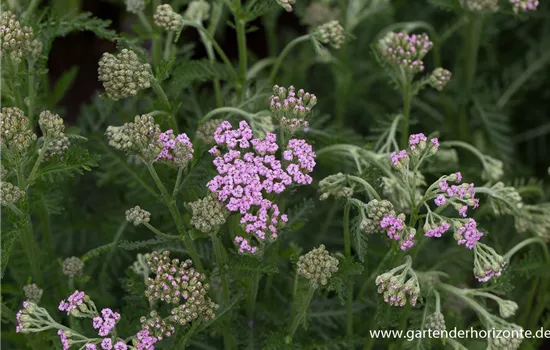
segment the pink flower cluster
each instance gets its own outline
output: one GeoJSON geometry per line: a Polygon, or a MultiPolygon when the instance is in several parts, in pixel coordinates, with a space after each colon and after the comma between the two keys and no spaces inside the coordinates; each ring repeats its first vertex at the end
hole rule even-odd
{"type": "MultiPolygon", "coordinates": [[[[466,183],[459,186],[455,185],[449,185],[446,179],[439,181],[439,190],[443,192],[436,197],[434,201],[437,206],[441,206],[445,204],[448,199],[456,203],[458,199],[467,205],[457,203],[456,207],[459,214],[465,218],[469,204],[475,209],[479,206],[479,199],[475,198],[475,193],[474,184],[468,184],[466,183]]],[[[458,183],[462,180],[462,176],[460,172],[455,173],[456,183],[458,183]]]]}
{"type": "Polygon", "coordinates": [[[254,247],[250,245],[248,240],[243,237],[238,236],[236,237],[235,238],[235,243],[239,248],[239,253],[243,254],[248,252],[252,254],[256,253],[258,247],[254,247]]]}
{"type": "Polygon", "coordinates": [[[425,135],[421,133],[417,134],[414,134],[410,135],[409,140],[409,146],[411,150],[415,150],[416,146],[417,145],[421,142],[426,142],[427,139],[425,135]]]}
{"type": "Polygon", "coordinates": [[[401,159],[405,159],[408,157],[407,152],[406,150],[402,150],[398,152],[392,152],[390,155],[390,157],[392,165],[397,166],[399,163],[401,159]]]}
{"type": "MultiPolygon", "coordinates": [[[[127,350],[128,346],[122,341],[120,341],[116,342],[113,347],[112,339],[110,338],[104,338],[100,344],[102,350],[127,350]]],[[[86,344],[86,350],[97,350],[97,348],[96,344],[86,344]]]]}
{"type": "Polygon", "coordinates": [[[431,228],[425,232],[424,236],[435,238],[439,238],[446,232],[450,229],[450,225],[449,224],[445,222],[440,222],[442,223],[438,226],[431,228]]]}
{"type": "Polygon", "coordinates": [[[145,329],[139,332],[138,332],[136,336],[139,342],[136,345],[136,349],[139,350],[154,350],[154,344],[159,340],[155,337],[150,335],[148,330],[146,329],[145,329]]]}
{"type": "Polygon", "coordinates": [[[73,294],[69,297],[67,301],[63,300],[61,302],[59,305],[58,309],[61,311],[66,311],[68,316],[69,315],[71,311],[77,309],[78,306],[82,304],[85,296],[86,296],[84,292],[80,292],[76,289],[73,294]]]}
{"type": "Polygon", "coordinates": [[[21,317],[24,312],[29,305],[30,304],[26,301],[23,301],[22,305],[23,307],[23,309],[19,310],[16,315],[16,319],[17,323],[16,328],[16,333],[20,333],[23,327],[23,326],[21,322],[21,317]]]}
{"type": "Polygon", "coordinates": [[[414,239],[415,234],[413,233],[408,234],[404,223],[402,219],[397,218],[392,215],[388,215],[383,218],[380,222],[380,227],[386,231],[389,238],[398,241],[400,245],[400,249],[403,251],[414,246],[413,237],[414,239]]]}
{"type": "Polygon", "coordinates": [[[270,101],[270,108],[275,114],[280,116],[284,115],[284,112],[289,112],[296,116],[304,117],[309,113],[310,113],[317,100],[316,96],[307,92],[302,89],[298,90],[298,93],[296,94],[294,86],[290,86],[288,89],[275,85],[273,89],[274,95],[271,96],[270,101]]]}
{"type": "Polygon", "coordinates": [[[422,59],[427,53],[433,45],[429,38],[426,34],[414,34],[410,35],[403,32],[391,33],[386,40],[386,49],[383,53],[388,61],[408,69],[415,73],[420,72],[424,70],[424,64],[422,59]]]}
{"type": "MultiPolygon", "coordinates": [[[[229,122],[223,121],[215,131],[214,138],[218,146],[214,146],[209,152],[217,157],[213,161],[219,174],[206,184],[210,191],[216,194],[219,200],[226,203],[226,208],[232,212],[239,212],[243,215],[241,223],[246,225],[246,232],[254,235],[259,241],[263,241],[267,238],[277,239],[277,226],[282,222],[287,222],[288,218],[280,213],[278,206],[270,200],[264,198],[264,194],[274,193],[279,194],[292,184],[309,184],[313,179],[307,174],[312,171],[315,165],[315,155],[311,146],[303,140],[293,139],[289,141],[283,157],[288,164],[284,165],[274,155],[279,148],[276,142],[276,135],[268,132],[265,139],[254,139],[252,131],[246,121],[240,121],[238,129],[234,129],[229,122]],[[222,145],[226,146],[227,150],[223,155],[218,148],[222,145]]],[[[256,252],[246,239],[240,237],[234,242],[241,246],[239,251],[252,253],[256,252]]]]}
{"type": "MultiPolygon", "coordinates": [[[[413,134],[409,136],[409,148],[413,156],[425,150],[426,148],[427,137],[422,133],[417,134],[413,134]]],[[[407,161],[409,155],[407,150],[399,150],[401,151],[391,153],[390,158],[392,165],[398,167],[402,165],[401,160],[407,161]]],[[[435,152],[439,147],[439,140],[436,138],[432,138],[430,141],[430,151],[435,152]]]]}
{"type": "Polygon", "coordinates": [[[67,336],[66,335],[63,331],[64,330],[59,329],[57,333],[59,335],[60,339],[63,349],[64,350],[68,350],[70,347],[67,336]]]}
{"type": "Polygon", "coordinates": [[[101,311],[102,317],[98,316],[93,318],[93,329],[99,329],[98,334],[103,337],[107,336],[116,325],[116,323],[120,318],[120,314],[116,312],[113,312],[111,309],[107,308],[101,311]]]}
{"type": "Polygon", "coordinates": [[[510,0],[514,8],[514,12],[516,12],[522,11],[520,12],[534,11],[538,8],[539,4],[539,0],[510,0]]]}
{"type": "Polygon", "coordinates": [[[477,224],[474,219],[470,218],[470,219],[457,229],[455,233],[455,239],[457,239],[458,245],[465,245],[469,249],[474,248],[483,235],[483,233],[477,230],[477,224]]]}
{"type": "Polygon", "coordinates": [[[485,276],[483,277],[477,275],[475,276],[478,281],[481,282],[488,282],[491,278],[495,277],[496,278],[500,277],[502,273],[502,266],[496,274],[492,269],[488,269],[486,272],[485,276]]]}
{"type": "Polygon", "coordinates": [[[162,149],[157,158],[157,160],[162,159],[177,161],[174,151],[178,144],[183,144],[189,148],[189,152],[185,156],[192,160],[194,150],[193,149],[193,145],[190,140],[188,136],[184,133],[174,136],[173,130],[170,129],[160,134],[158,139],[163,148],[162,149]]]}

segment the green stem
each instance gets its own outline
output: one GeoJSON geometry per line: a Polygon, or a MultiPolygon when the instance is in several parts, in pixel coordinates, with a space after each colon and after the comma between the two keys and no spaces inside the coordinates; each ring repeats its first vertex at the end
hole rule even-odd
{"type": "Polygon", "coordinates": [[[359,299],[362,299],[368,288],[370,284],[376,277],[380,272],[385,263],[392,255],[392,251],[393,250],[389,249],[386,254],[380,262],[377,267],[365,281],[359,292],[359,299]]]}
{"type": "Polygon", "coordinates": [[[285,58],[293,47],[302,42],[310,39],[310,35],[308,34],[307,34],[294,39],[288,44],[286,46],[278,57],[271,72],[269,77],[269,81],[270,83],[274,83],[275,77],[276,77],[280,67],[285,58]]]}
{"type": "MultiPolygon", "coordinates": [[[[152,58],[153,66],[157,66],[160,62],[161,58],[162,45],[161,40],[161,36],[157,33],[153,33],[152,46],[152,58]]],[[[157,8],[157,7],[161,5],[161,0],[152,0],[152,8],[154,12],[157,8]]]]}
{"type": "Polygon", "coordinates": [[[165,61],[169,60],[171,53],[172,45],[174,37],[174,33],[173,31],[169,31],[166,36],[165,41],[164,48],[164,52],[163,57],[165,61]]]}
{"type": "Polygon", "coordinates": [[[401,141],[400,145],[403,149],[407,147],[408,143],[409,133],[410,115],[411,101],[411,93],[410,84],[407,79],[407,83],[405,86],[403,93],[403,123],[401,129],[401,141]]]}
{"type": "Polygon", "coordinates": [[[26,222],[22,230],[21,241],[31,267],[31,271],[33,275],[33,280],[36,280],[38,285],[43,285],[43,277],[41,271],[40,265],[38,259],[38,253],[36,248],[31,219],[30,214],[27,214],[26,222]]]}
{"type": "MultiPolygon", "coordinates": [[[[353,280],[350,276],[347,285],[346,313],[346,336],[351,337],[353,333],[353,316],[352,312],[353,300],[353,280]]],[[[351,253],[350,226],[350,212],[351,206],[347,202],[344,208],[344,232],[345,254],[346,258],[351,259],[352,258],[351,253]]]]}
{"type": "Polygon", "coordinates": [[[539,244],[543,250],[546,259],[549,264],[550,262],[550,256],[547,245],[543,239],[539,237],[534,237],[532,238],[526,239],[519,243],[507,252],[503,257],[507,262],[510,260],[513,255],[526,246],[535,243],[539,244]]]}
{"type": "Polygon", "coordinates": [[[36,160],[31,171],[28,176],[26,182],[24,189],[27,190],[34,181],[35,180],[34,178],[45,155],[49,144],[48,140],[45,140],[43,145],[39,152],[38,158],[36,160]]]}
{"type": "Polygon", "coordinates": [[[315,291],[315,288],[310,284],[308,292],[303,302],[297,312],[297,314],[292,320],[290,328],[289,334],[286,339],[286,343],[291,343],[294,335],[298,327],[302,323],[310,304],[315,291]]]}
{"type": "MultiPolygon", "coordinates": [[[[211,236],[212,243],[217,265],[219,270],[220,277],[222,284],[222,301],[224,306],[227,306],[229,303],[229,292],[227,279],[226,272],[226,266],[224,256],[222,249],[222,243],[214,232],[211,236]]],[[[223,325],[224,349],[233,349],[231,338],[232,340],[231,331],[226,320],[223,325]]]]}
{"type": "Polygon", "coordinates": [[[259,282],[261,278],[261,274],[256,271],[252,279],[251,288],[249,292],[248,300],[247,311],[248,322],[250,322],[249,329],[249,342],[248,346],[249,350],[254,349],[254,332],[255,322],[254,317],[257,298],[259,285],[259,282]]]}
{"type": "Polygon", "coordinates": [[[183,173],[184,168],[182,167],[181,166],[178,170],[178,172],[176,180],[172,193],[172,198],[176,198],[177,193],[179,192],[179,188],[181,181],[183,173]]]}
{"type": "Polygon", "coordinates": [[[246,40],[246,33],[245,29],[246,23],[241,17],[241,0],[235,0],[235,22],[237,37],[238,48],[239,64],[239,77],[240,87],[239,89],[241,94],[245,84],[246,84],[246,76],[248,64],[248,54],[246,40]]]}
{"type": "Polygon", "coordinates": [[[34,76],[34,60],[30,59],[27,60],[28,70],[28,105],[28,109],[27,116],[32,123],[33,121],[34,98],[35,97],[34,76]]]}
{"type": "Polygon", "coordinates": [[[29,21],[31,16],[38,6],[40,2],[40,0],[32,0],[24,14],[24,24],[29,21]]]}
{"type": "Polygon", "coordinates": [[[181,237],[176,235],[166,234],[162,232],[150,224],[145,222],[143,224],[151,231],[160,237],[169,240],[177,240],[181,238],[181,237]]]}
{"type": "Polygon", "coordinates": [[[201,260],[196,250],[194,243],[186,231],[180,214],[177,208],[175,200],[170,196],[166,188],[162,182],[152,164],[148,162],[144,161],[151,175],[157,186],[160,191],[165,203],[169,210],[176,224],[178,231],[182,237],[185,245],[194,263],[199,271],[204,271],[203,265],[201,260]]]}
{"type": "Polygon", "coordinates": [[[158,81],[154,77],[151,81],[151,85],[157,97],[159,97],[163,104],[166,112],[169,114],[170,118],[169,122],[171,127],[175,134],[178,134],[179,132],[178,124],[175,116],[172,112],[171,104],[168,99],[164,91],[158,81]]]}
{"type": "Polygon", "coordinates": [[[138,18],[143,26],[146,30],[147,32],[152,33],[153,31],[153,29],[147,18],[145,16],[143,12],[144,11],[141,11],[137,13],[138,18]]]}
{"type": "Polygon", "coordinates": [[[217,108],[208,112],[202,119],[201,117],[200,123],[204,123],[216,115],[226,113],[231,113],[235,114],[240,115],[246,118],[250,118],[254,116],[254,115],[243,110],[238,108],[232,107],[220,107],[222,108],[217,108]]]}
{"type": "MultiPolygon", "coordinates": [[[[212,5],[212,9],[210,17],[210,23],[208,27],[208,32],[212,38],[214,36],[223,11],[223,5],[219,3],[212,5]]],[[[220,79],[213,79],[213,83],[217,107],[223,107],[223,99],[221,93],[220,79]]],[[[207,54],[211,62],[215,63],[215,56],[212,49],[212,43],[208,42],[206,37],[201,34],[201,38],[203,42],[207,48],[207,54]]]]}

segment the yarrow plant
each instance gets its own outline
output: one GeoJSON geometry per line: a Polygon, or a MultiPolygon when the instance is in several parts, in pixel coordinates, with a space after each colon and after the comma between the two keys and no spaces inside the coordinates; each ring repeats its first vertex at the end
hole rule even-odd
{"type": "Polygon", "coordinates": [[[547,326],[549,278],[550,207],[548,185],[547,119],[548,6],[535,0],[338,1],[334,0],[98,1],[92,12],[107,5],[115,23],[82,10],[79,3],[10,0],[2,3],[0,30],[1,90],[0,132],[1,276],[2,345],[8,349],[119,350],[189,349],[274,349],[477,348],[500,349],[541,348],[543,340],[525,334],[547,326]],[[374,338],[372,331],[416,332],[414,340],[374,338]],[[450,329],[487,331],[487,339],[454,338],[450,329]]]}

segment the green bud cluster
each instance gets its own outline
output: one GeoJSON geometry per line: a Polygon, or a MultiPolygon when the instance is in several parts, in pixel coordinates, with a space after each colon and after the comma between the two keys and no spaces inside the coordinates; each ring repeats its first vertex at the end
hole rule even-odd
{"type": "Polygon", "coordinates": [[[134,14],[137,14],[141,12],[145,9],[146,3],[145,5],[145,0],[125,0],[126,8],[127,11],[134,14]]]}
{"type": "Polygon", "coordinates": [[[426,319],[426,328],[431,330],[438,331],[442,331],[446,330],[446,326],[444,316],[441,312],[440,312],[435,311],[432,315],[431,313],[426,319]]]}
{"type": "Polygon", "coordinates": [[[151,214],[147,211],[143,209],[138,206],[136,206],[136,207],[128,209],[125,213],[127,221],[133,223],[134,226],[137,226],[143,223],[148,223],[150,220],[150,216],[151,214]]]}
{"type": "Polygon", "coordinates": [[[174,11],[172,7],[168,4],[164,4],[157,7],[153,18],[156,25],[168,31],[178,32],[183,26],[183,17],[179,14],[174,11]]]}
{"type": "Polygon", "coordinates": [[[104,53],[99,62],[98,75],[106,91],[108,97],[114,100],[136,95],[139,90],[150,88],[150,82],[152,77],[150,64],[141,64],[135,52],[123,48],[120,53],[115,56],[109,53],[104,53]]]}
{"type": "Polygon", "coordinates": [[[169,251],[164,251],[163,253],[153,252],[148,261],[148,265],[151,271],[155,274],[155,278],[148,278],[146,281],[147,288],[145,294],[150,302],[159,301],[174,305],[169,320],[174,323],[184,325],[195,320],[212,320],[215,316],[215,312],[218,308],[218,305],[212,302],[208,296],[209,284],[205,282],[206,276],[193,268],[191,260],[182,261],[169,258],[169,251]]]}
{"type": "Polygon", "coordinates": [[[0,31],[1,51],[1,55],[9,54],[10,58],[18,64],[25,55],[36,56],[41,52],[42,46],[40,42],[34,39],[32,28],[27,26],[22,26],[13,13],[9,11],[5,11],[0,16],[0,21],[1,27],[0,31]]]}
{"type": "Polygon", "coordinates": [[[489,202],[493,210],[496,215],[511,215],[515,214],[519,212],[523,206],[523,200],[521,196],[518,192],[515,187],[507,186],[503,182],[498,182],[491,187],[491,189],[496,195],[490,197],[489,202]],[[498,199],[494,198],[498,196],[498,199]]]}
{"type": "Polygon", "coordinates": [[[326,177],[319,182],[319,190],[321,193],[320,200],[325,200],[332,196],[336,198],[350,198],[353,194],[353,188],[349,187],[347,182],[347,178],[345,174],[341,173],[337,173],[326,177]]]}
{"type": "Polygon", "coordinates": [[[505,259],[500,255],[491,247],[484,244],[479,241],[474,248],[474,267],[473,271],[476,278],[481,282],[486,282],[490,279],[494,277],[500,277],[500,276],[505,265],[505,259]]]}
{"type": "Polygon", "coordinates": [[[0,201],[1,205],[5,206],[17,203],[20,200],[25,196],[25,192],[18,187],[8,182],[2,181],[0,184],[0,201]]]}
{"type": "Polygon", "coordinates": [[[498,298],[499,312],[500,316],[504,318],[507,318],[515,315],[515,314],[518,309],[518,305],[516,302],[509,300],[505,300],[498,298]]]}
{"type": "Polygon", "coordinates": [[[389,271],[377,276],[376,280],[376,284],[378,287],[378,293],[383,294],[384,300],[388,305],[403,307],[409,300],[411,306],[415,306],[419,295],[420,295],[420,286],[416,275],[412,269],[410,257],[406,257],[409,258],[407,262],[389,271]]]}
{"type": "Polygon", "coordinates": [[[302,23],[310,27],[311,28],[315,28],[323,24],[333,20],[337,20],[340,16],[340,10],[337,8],[331,8],[328,4],[321,2],[312,2],[308,7],[302,19],[302,23]]]}
{"type": "Polygon", "coordinates": [[[522,327],[517,325],[501,321],[495,327],[502,337],[498,338],[489,338],[487,350],[515,350],[519,349],[523,340],[521,333],[522,327]],[[508,337],[504,336],[508,335],[508,337]]]}
{"type": "Polygon", "coordinates": [[[206,144],[209,145],[214,144],[215,140],[214,139],[214,134],[216,130],[223,120],[219,119],[212,119],[210,120],[209,120],[198,128],[196,134],[196,138],[202,141],[206,144]]]}
{"type": "Polygon", "coordinates": [[[64,275],[73,278],[82,275],[82,271],[84,267],[84,263],[77,257],[72,257],[65,259],[62,263],[62,271],[64,275]]]}
{"type": "Polygon", "coordinates": [[[26,300],[34,303],[37,304],[39,303],[43,294],[43,290],[39,288],[36,284],[30,284],[23,287],[23,289],[26,300]]]}
{"type": "Polygon", "coordinates": [[[0,133],[1,135],[0,142],[8,147],[11,151],[21,152],[25,151],[37,138],[31,128],[29,120],[23,113],[23,111],[15,107],[5,107],[1,109],[0,118],[0,133]]]}
{"type": "MultiPolygon", "coordinates": [[[[366,206],[366,211],[367,217],[363,218],[361,222],[360,227],[361,231],[369,234],[383,231],[380,226],[380,221],[386,216],[390,215],[395,216],[394,208],[392,203],[386,200],[380,200],[372,199],[366,206]]],[[[399,215],[404,216],[404,213],[399,215]]]]}
{"type": "Polygon", "coordinates": [[[217,199],[215,195],[211,194],[204,198],[188,204],[192,211],[192,218],[190,222],[193,227],[204,233],[214,233],[218,231],[221,226],[225,223],[229,213],[224,204],[217,199]]]}
{"type": "Polygon", "coordinates": [[[345,41],[345,34],[344,29],[337,20],[332,20],[318,27],[313,34],[321,43],[328,44],[332,45],[335,49],[339,49],[343,45],[345,41]]]}
{"type": "Polygon", "coordinates": [[[203,0],[195,0],[190,2],[186,11],[184,14],[183,18],[190,21],[201,23],[209,19],[210,13],[210,7],[211,7],[209,3],[203,0]]]}
{"type": "Polygon", "coordinates": [[[109,145],[128,154],[132,154],[142,156],[147,161],[154,161],[158,156],[162,148],[158,139],[161,132],[160,127],[155,122],[153,117],[146,115],[134,117],[134,122],[125,123],[123,126],[110,126],[107,128],[106,135],[109,141],[109,145]]]}
{"type": "Polygon", "coordinates": [[[141,329],[145,329],[149,330],[149,334],[156,337],[161,339],[166,337],[170,337],[175,331],[175,327],[164,319],[160,317],[157,311],[151,311],[149,316],[149,318],[144,317],[140,317],[141,329]]]}
{"type": "Polygon", "coordinates": [[[471,11],[478,12],[495,12],[499,10],[499,0],[460,0],[460,5],[464,8],[471,11]]]}
{"type": "Polygon", "coordinates": [[[529,231],[536,234],[546,241],[550,243],[550,203],[538,203],[540,204],[526,205],[523,206],[519,214],[515,215],[515,227],[518,232],[523,233],[529,231]]]}
{"type": "Polygon", "coordinates": [[[290,86],[286,88],[278,85],[274,85],[272,90],[273,94],[270,98],[270,108],[276,117],[281,119],[284,118],[291,119],[296,118],[305,119],[311,112],[313,108],[317,103],[317,98],[315,95],[305,91],[304,89],[299,89],[296,93],[295,86],[290,86]]]}
{"type": "Polygon", "coordinates": [[[484,158],[485,159],[483,171],[481,175],[483,180],[490,181],[496,181],[502,178],[503,174],[504,176],[503,162],[499,160],[492,157],[486,155],[484,158]]]}
{"type": "Polygon", "coordinates": [[[63,119],[58,115],[54,114],[49,111],[44,111],[40,113],[39,120],[39,125],[46,140],[45,143],[46,146],[44,160],[50,159],[54,156],[61,158],[70,145],[69,138],[64,133],[65,127],[63,123],[63,119]]]}
{"type": "Polygon", "coordinates": [[[338,259],[330,256],[324,245],[320,245],[319,247],[312,250],[299,258],[297,266],[297,273],[309,280],[312,287],[315,288],[326,285],[333,274],[337,272],[339,263],[338,259]]]}
{"type": "Polygon", "coordinates": [[[451,78],[453,74],[449,71],[443,68],[439,67],[434,70],[431,74],[429,78],[429,84],[434,88],[439,91],[443,90],[443,89],[447,84],[451,78]]]}

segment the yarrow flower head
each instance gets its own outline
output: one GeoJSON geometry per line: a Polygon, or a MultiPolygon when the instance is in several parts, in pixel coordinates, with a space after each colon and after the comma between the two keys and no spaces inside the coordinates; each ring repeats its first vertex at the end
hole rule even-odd
{"type": "Polygon", "coordinates": [[[31,329],[33,319],[32,319],[34,312],[37,308],[37,306],[34,302],[30,301],[24,301],[22,304],[23,308],[17,312],[16,317],[16,321],[17,323],[16,328],[16,332],[25,334],[30,332],[30,327],[31,329]]]}
{"type": "Polygon", "coordinates": [[[86,296],[85,293],[77,290],[76,290],[68,297],[67,301],[64,300],[63,299],[58,307],[59,311],[63,311],[67,312],[67,315],[71,314],[72,311],[77,309],[80,305],[82,305],[86,296]]]}
{"type": "Polygon", "coordinates": [[[202,23],[208,19],[210,15],[210,9],[211,7],[209,3],[204,0],[195,0],[190,2],[186,11],[183,17],[184,19],[198,23],[202,23]]]}
{"type": "Polygon", "coordinates": [[[198,127],[196,134],[196,138],[200,140],[207,145],[211,145],[215,143],[214,134],[216,130],[223,121],[224,120],[218,119],[211,119],[198,127]]]}
{"type": "Polygon", "coordinates": [[[433,331],[444,331],[446,330],[446,326],[444,316],[441,312],[437,311],[428,316],[426,319],[426,328],[429,329],[433,331]]]}
{"type": "MultiPolygon", "coordinates": [[[[210,320],[214,319],[218,305],[212,302],[208,296],[209,284],[205,282],[206,276],[192,268],[192,260],[181,261],[177,259],[170,260],[168,251],[164,251],[163,253],[153,252],[148,262],[150,270],[155,274],[155,278],[148,278],[146,281],[147,288],[145,294],[148,299],[153,302],[157,300],[175,306],[171,311],[170,321],[177,324],[184,325],[197,319],[206,320],[210,320]]],[[[152,332],[154,329],[147,329],[152,332]]]]}
{"type": "Polygon", "coordinates": [[[404,251],[414,246],[414,242],[413,240],[416,234],[416,230],[413,228],[407,228],[404,222],[405,218],[405,214],[401,214],[396,217],[392,215],[385,216],[379,223],[380,227],[385,230],[389,238],[398,241],[401,250],[404,251]]]}
{"type": "Polygon", "coordinates": [[[515,350],[519,349],[523,340],[522,331],[522,327],[515,324],[509,323],[497,317],[493,317],[490,326],[494,327],[488,329],[492,331],[492,334],[501,334],[501,336],[495,338],[489,337],[487,350],[515,350]]]}
{"type": "Polygon", "coordinates": [[[297,264],[297,273],[309,280],[312,287],[316,289],[318,287],[327,285],[332,275],[338,271],[339,260],[331,256],[330,256],[324,245],[321,245],[317,248],[315,248],[306,254],[300,257],[297,264]]]}
{"type": "Polygon", "coordinates": [[[176,136],[174,135],[173,130],[168,130],[160,134],[158,140],[162,147],[162,148],[156,160],[162,160],[179,168],[187,169],[188,163],[192,160],[194,151],[193,146],[187,134],[183,133],[176,136]]]}
{"type": "Polygon", "coordinates": [[[477,230],[477,224],[475,220],[470,218],[465,222],[454,221],[455,227],[454,239],[457,240],[458,245],[465,245],[469,249],[473,249],[483,235],[483,233],[477,230]]]}
{"type": "Polygon", "coordinates": [[[320,200],[325,200],[332,196],[336,198],[350,198],[354,192],[352,187],[349,187],[347,179],[347,175],[342,173],[338,173],[327,176],[318,183],[319,189],[320,194],[321,192],[320,200]]]}
{"type": "Polygon", "coordinates": [[[196,200],[198,201],[188,203],[189,206],[192,212],[192,217],[190,224],[198,230],[204,233],[216,233],[225,222],[229,214],[229,213],[224,204],[217,199],[215,195],[211,194],[202,199],[196,200]]]}
{"type": "Polygon", "coordinates": [[[59,329],[57,333],[59,335],[63,350],[69,350],[71,345],[66,334],[63,330],[59,329]]]}
{"type": "Polygon", "coordinates": [[[130,155],[138,155],[148,162],[154,162],[158,157],[160,153],[164,148],[159,139],[161,132],[160,128],[155,122],[153,117],[148,115],[144,115],[135,117],[133,122],[129,122],[117,127],[111,126],[107,127],[106,135],[109,141],[109,145],[130,155]]]}
{"type": "Polygon", "coordinates": [[[183,17],[179,14],[174,11],[172,7],[168,4],[162,4],[156,8],[153,18],[156,25],[168,31],[177,32],[183,27],[183,17]]]}
{"type": "Polygon", "coordinates": [[[1,109],[0,118],[0,134],[1,132],[0,142],[5,145],[11,150],[17,152],[24,152],[37,138],[32,129],[28,118],[24,116],[23,111],[15,107],[5,107],[1,109]]]}
{"type": "Polygon", "coordinates": [[[296,0],[276,0],[277,3],[281,6],[288,12],[292,12],[293,8],[291,6],[295,4],[296,0]]]}
{"type": "Polygon", "coordinates": [[[409,301],[412,306],[415,306],[419,295],[420,295],[420,286],[416,275],[411,267],[411,260],[409,256],[406,256],[407,261],[403,264],[376,277],[376,284],[378,287],[378,293],[383,295],[384,301],[390,305],[402,307],[409,301]]]}
{"type": "Polygon", "coordinates": [[[16,203],[20,201],[25,196],[25,192],[18,187],[10,183],[5,181],[0,181],[0,204],[3,206],[8,206],[16,203]]]}
{"type": "Polygon", "coordinates": [[[433,45],[426,33],[420,34],[412,34],[410,35],[404,32],[394,33],[395,32],[390,32],[379,42],[378,47],[383,56],[388,63],[402,67],[412,74],[418,73],[424,71],[424,64],[422,60],[433,45]]]}
{"type": "Polygon", "coordinates": [[[434,88],[439,91],[443,90],[443,89],[447,84],[450,80],[452,76],[451,72],[443,68],[436,68],[431,74],[429,78],[429,84],[434,88]]]}
{"type": "Polygon", "coordinates": [[[537,0],[510,0],[510,2],[513,6],[513,11],[516,13],[521,12],[536,11],[539,5],[539,1],[537,0]]]}
{"type": "Polygon", "coordinates": [[[0,36],[1,46],[0,55],[3,57],[9,54],[9,56],[14,62],[19,63],[24,56],[29,55],[36,57],[42,50],[42,45],[38,40],[34,39],[34,35],[31,27],[21,25],[14,14],[10,11],[4,11],[0,16],[0,36]]]}
{"type": "MultiPolygon", "coordinates": [[[[245,227],[246,233],[253,235],[262,245],[266,239],[270,241],[277,238],[277,228],[288,220],[287,216],[280,213],[278,206],[272,201],[265,198],[265,194],[280,194],[289,186],[294,183],[301,184],[311,184],[312,178],[308,175],[315,165],[315,154],[310,145],[303,140],[291,139],[288,143],[287,148],[283,153],[284,163],[277,159],[274,154],[279,148],[276,142],[276,135],[272,133],[267,133],[265,139],[253,138],[253,133],[246,121],[240,121],[238,129],[234,129],[229,122],[223,121],[214,134],[214,138],[218,146],[213,147],[209,152],[215,156],[214,163],[219,174],[206,184],[210,191],[217,195],[217,199],[225,204],[227,209],[231,212],[238,212],[242,214],[241,222],[245,227]],[[218,147],[223,147],[227,150],[222,154],[218,147]]],[[[248,239],[239,236],[234,242],[242,247],[238,251],[254,253],[257,249],[252,249],[248,239]]]]}
{"type": "Polygon", "coordinates": [[[148,329],[144,329],[137,333],[136,337],[137,341],[134,341],[134,346],[135,346],[137,350],[154,350],[154,344],[158,342],[160,340],[156,337],[151,335],[148,329]]]}
{"type": "Polygon", "coordinates": [[[114,100],[118,100],[124,98],[136,95],[139,90],[150,88],[150,82],[152,77],[150,64],[141,64],[136,53],[127,49],[123,49],[116,56],[105,52],[99,62],[98,74],[100,82],[102,82],[108,97],[114,100]]]}
{"type": "Polygon", "coordinates": [[[332,20],[316,28],[313,34],[321,43],[325,44],[329,44],[336,49],[338,49],[344,44],[345,40],[345,33],[344,29],[341,25],[338,20],[332,20]]]}
{"type": "Polygon", "coordinates": [[[128,209],[125,213],[127,221],[133,223],[135,227],[143,223],[148,223],[150,220],[150,212],[147,211],[143,209],[139,206],[136,206],[136,207],[128,209]]]}
{"type": "Polygon", "coordinates": [[[138,14],[144,10],[146,5],[144,0],[125,0],[126,8],[127,11],[134,14],[138,14]]]}
{"type": "Polygon", "coordinates": [[[474,248],[474,274],[478,281],[482,282],[486,282],[495,276],[495,278],[500,277],[503,269],[505,265],[505,259],[500,255],[492,248],[482,243],[477,243],[474,248]]]}
{"type": "Polygon", "coordinates": [[[63,120],[60,116],[49,111],[42,111],[39,116],[39,125],[45,138],[45,142],[39,152],[46,152],[44,156],[44,160],[48,160],[55,156],[61,158],[70,145],[69,138],[64,133],[65,125],[64,127],[63,120]]]}
{"type": "Polygon", "coordinates": [[[35,283],[24,286],[23,289],[26,300],[32,302],[36,304],[40,304],[39,303],[43,294],[43,289],[40,289],[35,283]]]}
{"type": "Polygon", "coordinates": [[[395,216],[394,208],[392,203],[386,200],[380,200],[374,199],[367,203],[366,208],[366,216],[362,220],[360,226],[360,230],[368,234],[379,232],[383,232],[385,228],[382,228],[380,224],[382,220],[386,217],[395,216]]]}
{"type": "Polygon", "coordinates": [[[120,314],[116,312],[113,312],[111,309],[107,308],[102,310],[101,311],[101,316],[97,316],[93,318],[93,328],[98,330],[98,335],[104,337],[105,337],[111,332],[114,327],[115,329],[116,324],[120,319],[120,314]]]}
{"type": "Polygon", "coordinates": [[[428,191],[433,199],[435,196],[434,203],[438,206],[442,206],[448,203],[452,205],[462,217],[466,217],[468,207],[477,208],[479,205],[479,199],[475,198],[475,189],[474,184],[468,183],[459,184],[462,180],[462,174],[459,172],[442,177],[430,187],[428,191]],[[448,184],[453,182],[456,184],[448,184]]]}
{"type": "Polygon", "coordinates": [[[66,259],[65,259],[62,264],[62,271],[65,276],[72,277],[76,277],[81,275],[83,270],[84,264],[80,258],[76,257],[70,257],[66,259]]]}
{"type": "MultiPolygon", "coordinates": [[[[298,123],[297,121],[291,122],[296,119],[304,119],[311,113],[312,109],[317,103],[317,99],[315,95],[300,89],[296,92],[295,87],[291,85],[288,89],[275,84],[273,87],[273,94],[270,98],[270,108],[277,118],[281,119],[281,122],[284,119],[286,123],[298,123]]],[[[307,124],[303,126],[307,128],[307,124]]]]}

